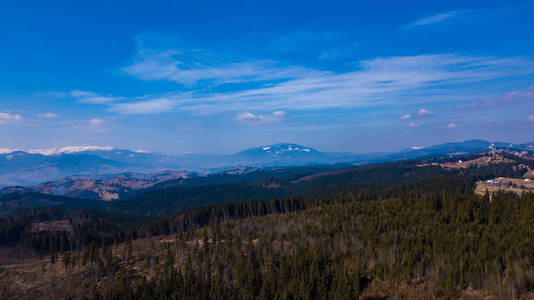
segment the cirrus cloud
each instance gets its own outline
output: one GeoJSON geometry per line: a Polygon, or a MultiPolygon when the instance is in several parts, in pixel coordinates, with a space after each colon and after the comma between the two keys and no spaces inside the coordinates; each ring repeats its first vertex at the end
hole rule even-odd
{"type": "Polygon", "coordinates": [[[36,115],[40,118],[53,119],[59,117],[59,115],[55,113],[47,112],[39,114],[36,115]]]}
{"type": "Polygon", "coordinates": [[[107,120],[99,118],[91,118],[93,119],[85,120],[79,120],[69,121],[70,125],[71,128],[84,131],[89,133],[93,133],[100,134],[108,133],[110,128],[111,123],[107,120]]]}
{"type": "Polygon", "coordinates": [[[189,61],[202,59],[205,57],[198,55],[185,55],[182,51],[172,50],[168,50],[160,53],[152,53],[144,51],[140,51],[135,63],[122,69],[124,72],[139,79],[146,80],[168,80],[183,84],[190,87],[200,82],[210,82],[216,84],[221,84],[276,80],[299,77],[308,72],[305,68],[296,66],[284,67],[277,66],[275,62],[270,60],[264,60],[244,62],[229,62],[201,63],[198,61],[189,61]]]}
{"type": "Polygon", "coordinates": [[[469,102],[465,104],[455,106],[459,109],[463,109],[484,108],[507,105],[524,102],[534,101],[534,86],[527,86],[526,88],[510,91],[500,96],[496,97],[492,97],[489,99],[481,101],[477,100],[469,102]]]}
{"type": "MultiPolygon", "coordinates": [[[[308,69],[297,66],[281,66],[272,61],[208,63],[199,61],[180,61],[190,57],[174,57],[178,51],[144,54],[122,71],[142,80],[160,80],[175,81],[184,85],[175,92],[129,98],[113,96],[102,96],[92,92],[73,90],[68,94],[80,102],[106,105],[111,112],[134,115],[163,113],[179,111],[195,114],[214,114],[226,112],[290,110],[294,111],[407,105],[416,106],[449,101],[459,102],[473,98],[473,89],[466,88],[474,84],[497,79],[534,74],[534,61],[526,57],[498,57],[455,54],[439,54],[374,58],[357,62],[353,70],[342,72],[308,69]],[[157,60],[157,64],[149,63],[155,68],[146,68],[148,60],[157,60]],[[241,83],[229,87],[228,82],[241,83]]],[[[400,116],[402,120],[428,116],[435,113],[425,107],[417,111],[400,116]]],[[[477,93],[481,97],[485,96],[487,92],[482,89],[477,93]]]]}
{"type": "MultiPolygon", "coordinates": [[[[111,111],[129,114],[157,113],[171,110],[194,111],[198,113],[215,113],[225,111],[238,111],[246,109],[262,110],[277,109],[303,110],[333,108],[350,108],[370,106],[441,102],[447,99],[456,100],[469,98],[469,94],[463,92],[462,88],[469,84],[500,78],[534,73],[534,64],[531,59],[522,57],[501,58],[495,57],[452,54],[425,55],[381,58],[360,61],[355,70],[342,73],[320,70],[309,70],[305,72],[294,72],[295,66],[288,66],[283,71],[276,65],[263,65],[261,71],[270,70],[266,78],[275,80],[266,84],[257,83],[258,77],[242,70],[242,65],[226,64],[220,70],[214,71],[209,67],[190,63],[190,67],[206,75],[194,76],[189,83],[193,85],[200,80],[209,80],[209,89],[191,86],[186,92],[169,93],[163,97],[157,96],[130,103],[112,103],[111,111]],[[247,86],[216,92],[212,91],[226,81],[241,80],[248,82],[247,86]],[[205,73],[206,68],[211,71],[205,73]]],[[[156,77],[137,77],[141,79],[181,81],[182,75],[176,77],[176,62],[172,61],[169,66],[173,71],[169,73],[162,72],[156,77]]],[[[415,113],[420,116],[431,115],[433,111],[423,109],[415,113]]],[[[253,74],[261,69],[251,68],[253,74]]],[[[166,66],[162,64],[157,68],[166,66]]]]}
{"type": "Polygon", "coordinates": [[[269,114],[257,114],[249,112],[247,112],[241,113],[236,115],[235,119],[238,121],[257,125],[258,124],[263,124],[265,123],[279,121],[283,119],[287,116],[286,112],[281,110],[278,110],[273,112],[269,114]]]}
{"type": "Polygon", "coordinates": [[[439,13],[427,16],[416,20],[412,22],[401,27],[401,29],[411,29],[422,26],[430,25],[442,22],[447,20],[466,12],[466,10],[454,10],[456,11],[451,11],[439,13]]]}
{"type": "Polygon", "coordinates": [[[116,104],[111,107],[110,111],[115,112],[121,114],[131,114],[135,115],[146,114],[154,114],[167,112],[173,109],[178,103],[178,99],[160,98],[147,100],[146,101],[142,100],[134,102],[116,104]]]}
{"type": "Polygon", "coordinates": [[[77,90],[73,90],[69,92],[69,96],[74,98],[78,101],[83,103],[94,104],[104,104],[114,102],[119,100],[123,100],[125,98],[121,97],[103,96],[93,92],[77,90]]]}
{"type": "Polygon", "coordinates": [[[421,109],[416,113],[420,116],[424,116],[433,115],[434,113],[433,111],[426,109],[423,108],[421,109]]]}
{"type": "Polygon", "coordinates": [[[22,119],[22,116],[18,114],[13,114],[5,112],[0,112],[0,124],[4,124],[18,121],[22,119]]]}
{"type": "Polygon", "coordinates": [[[451,123],[447,124],[444,128],[449,129],[454,129],[461,128],[464,126],[460,125],[459,125],[455,123],[451,123]]]}

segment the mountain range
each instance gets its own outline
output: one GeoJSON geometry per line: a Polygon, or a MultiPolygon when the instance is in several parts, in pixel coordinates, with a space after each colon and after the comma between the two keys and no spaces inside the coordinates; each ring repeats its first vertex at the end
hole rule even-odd
{"type": "MultiPolygon", "coordinates": [[[[362,165],[373,163],[411,159],[415,159],[428,156],[459,155],[504,148],[517,151],[534,150],[534,143],[516,144],[478,140],[469,140],[464,142],[448,143],[427,147],[413,147],[400,151],[357,154],[348,152],[322,152],[312,148],[290,143],[281,143],[253,148],[229,155],[205,154],[166,154],[135,150],[118,149],[97,146],[77,147],[68,147],[57,150],[31,150],[27,151],[0,149],[0,187],[15,186],[31,186],[40,185],[37,191],[45,191],[50,188],[44,182],[63,180],[60,184],[55,184],[54,189],[62,188],[67,190],[71,185],[89,184],[87,180],[105,182],[104,186],[109,186],[110,179],[118,187],[125,189],[147,187],[165,180],[185,178],[198,175],[225,172],[243,172],[251,168],[285,167],[313,165],[333,165],[337,164],[362,165]]],[[[112,200],[120,194],[120,189],[110,191],[96,187],[91,192],[107,196],[97,198],[112,200]]],[[[66,194],[70,196],[81,196],[76,194],[66,194]]]]}

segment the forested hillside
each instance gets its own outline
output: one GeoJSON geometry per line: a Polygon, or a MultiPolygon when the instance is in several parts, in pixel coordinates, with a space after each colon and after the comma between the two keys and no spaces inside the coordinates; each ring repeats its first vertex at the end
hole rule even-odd
{"type": "Polygon", "coordinates": [[[135,253],[130,265],[132,271],[143,264],[152,269],[150,280],[135,272],[119,275],[113,283],[95,293],[103,297],[146,298],[189,297],[194,295],[199,298],[276,299],[311,299],[315,298],[352,299],[362,296],[372,299],[383,297],[424,298],[438,298],[453,299],[471,292],[480,296],[488,294],[505,299],[527,294],[534,289],[534,267],[532,263],[534,224],[534,198],[532,194],[520,197],[503,193],[489,203],[489,198],[444,190],[422,196],[415,192],[407,192],[396,199],[381,201],[356,201],[348,195],[334,197],[330,200],[340,204],[322,205],[301,211],[248,218],[238,221],[211,224],[201,229],[181,232],[173,238],[148,247],[134,242],[128,251],[135,253]]]}
{"type": "Polygon", "coordinates": [[[482,167],[475,167],[459,170],[446,169],[436,166],[418,167],[416,162],[410,161],[396,163],[375,165],[349,169],[332,169],[321,172],[322,168],[296,168],[262,171],[236,176],[223,175],[189,179],[177,187],[175,182],[163,183],[148,190],[134,197],[111,203],[109,207],[110,211],[156,216],[164,216],[200,206],[209,204],[252,199],[263,200],[285,197],[298,197],[313,198],[319,196],[336,194],[342,191],[349,191],[357,193],[361,190],[369,188],[382,188],[387,185],[392,185],[422,179],[430,179],[436,177],[442,177],[467,176],[474,181],[498,176],[509,177],[521,177],[525,170],[515,168],[515,164],[507,163],[498,164],[482,167]]]}
{"type": "Polygon", "coordinates": [[[55,207],[60,206],[67,209],[75,209],[86,208],[96,210],[104,210],[107,206],[107,202],[90,199],[83,199],[61,196],[30,192],[22,193],[18,192],[6,194],[0,194],[0,215],[12,212],[18,209],[21,209],[37,207],[47,207],[45,206],[55,207]]]}
{"type": "Polygon", "coordinates": [[[247,182],[155,190],[118,204],[134,203],[129,212],[141,212],[151,217],[129,214],[115,206],[116,211],[69,210],[54,207],[17,210],[0,218],[1,271],[0,296],[7,299],[49,298],[134,299],[321,299],[454,298],[475,299],[488,296],[503,299],[534,296],[534,195],[497,194],[492,197],[475,195],[473,190],[477,180],[499,176],[521,176],[523,171],[507,163],[449,171],[435,166],[419,167],[414,161],[290,177],[268,178],[247,182]]]}

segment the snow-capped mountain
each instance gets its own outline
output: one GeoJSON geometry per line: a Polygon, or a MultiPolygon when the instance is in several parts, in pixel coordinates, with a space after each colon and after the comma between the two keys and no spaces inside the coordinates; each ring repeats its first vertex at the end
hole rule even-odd
{"type": "Polygon", "coordinates": [[[147,173],[165,170],[187,170],[201,172],[216,172],[235,167],[249,166],[254,167],[306,165],[310,164],[326,164],[347,161],[347,158],[337,154],[323,153],[311,148],[293,144],[278,144],[249,149],[232,155],[192,154],[171,155],[138,150],[116,149],[111,147],[95,146],[77,146],[47,149],[34,149],[26,151],[3,149],[0,153],[0,186],[26,185],[34,185],[71,176],[98,177],[107,174],[114,174],[128,172],[136,172],[147,173]]]}
{"type": "Polygon", "coordinates": [[[185,170],[203,173],[219,172],[240,167],[253,167],[258,168],[279,166],[283,167],[319,164],[335,164],[339,163],[362,164],[408,159],[415,159],[421,157],[443,155],[455,153],[472,153],[490,150],[494,148],[500,148],[524,150],[534,150],[534,143],[518,145],[506,143],[491,142],[480,140],[472,140],[458,143],[448,143],[434,146],[422,147],[415,146],[406,150],[395,152],[371,153],[364,154],[344,153],[332,153],[322,152],[309,147],[288,143],[269,145],[253,148],[229,155],[199,154],[183,154],[177,155],[156,153],[140,150],[115,149],[111,147],[97,146],[75,146],[60,148],[27,150],[27,151],[0,148],[0,186],[27,185],[35,185],[48,181],[62,179],[73,175],[92,178],[100,178],[104,175],[128,172],[149,173],[165,170],[185,170]]]}
{"type": "Polygon", "coordinates": [[[260,165],[278,163],[284,164],[305,163],[318,163],[324,161],[328,154],[320,152],[314,149],[294,144],[283,143],[272,145],[268,145],[249,149],[235,154],[229,157],[229,159],[233,160],[237,163],[243,165],[260,165]]]}
{"type": "Polygon", "coordinates": [[[98,174],[113,173],[119,170],[127,169],[129,167],[128,163],[120,161],[106,159],[96,155],[81,154],[64,154],[50,155],[36,154],[20,151],[16,151],[0,155],[0,186],[13,185],[30,185],[77,174],[98,174]]]}

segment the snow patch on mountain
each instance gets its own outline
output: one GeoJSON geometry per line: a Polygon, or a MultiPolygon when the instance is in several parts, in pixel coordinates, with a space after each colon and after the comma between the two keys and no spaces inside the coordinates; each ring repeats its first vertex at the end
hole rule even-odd
{"type": "Polygon", "coordinates": [[[50,148],[46,149],[31,149],[25,152],[32,154],[39,154],[47,156],[56,154],[57,150],[56,148],[50,148]]]}
{"type": "Polygon", "coordinates": [[[145,150],[137,149],[136,150],[132,150],[130,151],[138,153],[147,154],[151,152],[149,150],[145,150]]]}
{"type": "Polygon", "coordinates": [[[8,154],[14,152],[19,151],[21,150],[16,149],[4,148],[0,148],[0,154],[8,154]]]}
{"type": "Polygon", "coordinates": [[[280,154],[284,152],[301,151],[306,152],[310,152],[313,150],[298,145],[292,144],[274,144],[276,145],[263,146],[261,150],[265,151],[270,154],[274,153],[275,154],[280,154]]]}
{"type": "Polygon", "coordinates": [[[67,147],[64,147],[58,150],[57,154],[66,153],[72,153],[88,151],[110,151],[114,149],[113,147],[101,146],[71,146],[67,147]]]}
{"type": "MultiPolygon", "coordinates": [[[[25,152],[31,154],[38,154],[46,156],[62,154],[69,154],[87,151],[110,151],[114,149],[113,147],[103,146],[66,146],[68,147],[56,148],[42,148],[25,150],[17,149],[4,148],[0,148],[0,154],[7,154],[20,151],[25,152]]],[[[146,150],[132,150],[133,152],[142,153],[150,153],[146,150]]]]}

